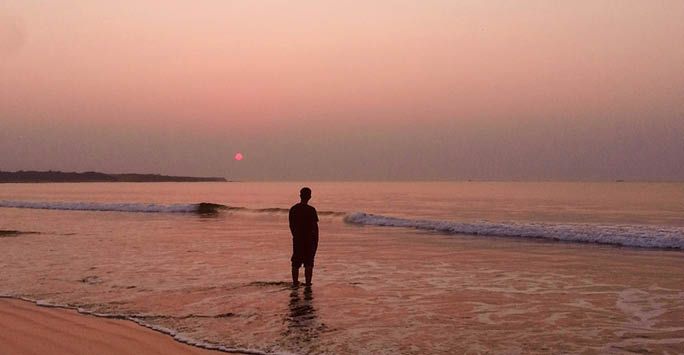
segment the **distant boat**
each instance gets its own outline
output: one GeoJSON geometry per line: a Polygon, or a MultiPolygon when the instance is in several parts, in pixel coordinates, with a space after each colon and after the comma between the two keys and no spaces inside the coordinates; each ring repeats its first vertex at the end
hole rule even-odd
{"type": "Polygon", "coordinates": [[[614,181],[620,183],[622,182],[625,182],[625,180],[620,179],[618,179],[616,180],[614,181]]]}

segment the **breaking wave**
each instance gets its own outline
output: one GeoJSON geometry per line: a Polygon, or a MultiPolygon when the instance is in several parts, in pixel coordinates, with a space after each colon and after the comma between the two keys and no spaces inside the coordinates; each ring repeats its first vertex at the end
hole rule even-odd
{"type": "Polygon", "coordinates": [[[164,213],[215,213],[222,209],[229,209],[230,207],[224,205],[209,203],[187,204],[172,204],[168,205],[136,203],[105,203],[83,202],[42,202],[20,201],[9,201],[5,200],[0,202],[0,207],[39,209],[68,210],[91,211],[106,211],[129,212],[164,213]]]}
{"type": "MultiPolygon", "coordinates": [[[[604,244],[619,246],[672,249],[684,250],[684,228],[652,225],[609,225],[570,223],[498,222],[463,222],[409,219],[384,216],[358,212],[349,213],[336,211],[318,211],[319,216],[340,217],[347,223],[361,225],[407,228],[449,234],[463,234],[483,236],[532,238],[559,241],[604,244]]],[[[134,212],[157,213],[187,213],[214,214],[224,211],[229,213],[288,214],[288,208],[251,208],[230,206],[206,202],[191,204],[172,204],[168,205],[136,203],[55,202],[7,201],[0,201],[0,207],[43,209],[66,210],[134,212]]]]}
{"type": "MultiPolygon", "coordinates": [[[[211,214],[223,211],[232,212],[266,213],[269,214],[287,214],[290,209],[284,208],[251,208],[231,206],[220,204],[206,202],[191,204],[171,204],[167,205],[157,204],[135,203],[107,203],[85,202],[45,202],[23,201],[14,201],[4,200],[0,202],[0,207],[36,209],[67,210],[90,211],[138,212],[151,213],[190,213],[211,214]]],[[[319,211],[318,214],[322,216],[342,217],[346,215],[346,212],[326,211],[319,211]]]]}
{"type": "Polygon", "coordinates": [[[355,212],[344,216],[345,222],[353,224],[409,228],[449,234],[461,234],[506,237],[538,238],[548,240],[574,242],[605,244],[620,246],[651,248],[684,249],[684,228],[641,225],[604,225],[582,224],[520,223],[502,223],[482,222],[468,223],[444,221],[406,219],[355,212]]]}
{"type": "Polygon", "coordinates": [[[15,237],[26,234],[40,234],[37,232],[26,231],[10,230],[0,230],[0,238],[5,237],[15,237]]]}

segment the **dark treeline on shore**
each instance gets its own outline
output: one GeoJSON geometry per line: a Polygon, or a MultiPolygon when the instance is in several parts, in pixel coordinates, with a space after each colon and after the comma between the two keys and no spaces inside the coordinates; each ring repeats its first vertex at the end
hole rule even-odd
{"type": "Polygon", "coordinates": [[[214,181],[223,182],[228,181],[222,177],[197,177],[175,176],[168,176],[156,174],[108,174],[97,172],[85,172],[81,173],[75,172],[47,171],[24,171],[8,172],[0,171],[0,183],[25,183],[48,182],[203,182],[214,181]]]}

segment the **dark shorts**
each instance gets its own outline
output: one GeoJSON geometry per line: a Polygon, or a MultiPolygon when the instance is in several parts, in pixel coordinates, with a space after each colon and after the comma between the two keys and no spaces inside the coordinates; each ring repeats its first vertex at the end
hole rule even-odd
{"type": "Polygon", "coordinates": [[[301,267],[302,263],[306,267],[314,267],[314,259],[317,249],[317,240],[311,240],[307,238],[294,238],[293,241],[293,253],[291,259],[292,267],[297,268],[301,267]]]}

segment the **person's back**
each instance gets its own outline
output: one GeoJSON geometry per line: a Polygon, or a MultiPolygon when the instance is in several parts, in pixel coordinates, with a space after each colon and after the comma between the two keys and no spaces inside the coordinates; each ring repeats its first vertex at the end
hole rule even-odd
{"type": "Polygon", "coordinates": [[[308,239],[313,238],[315,234],[314,231],[318,220],[315,208],[305,203],[298,203],[290,208],[289,217],[289,222],[291,231],[294,238],[301,238],[308,239]]]}
{"type": "Polygon", "coordinates": [[[300,191],[301,202],[291,207],[289,213],[289,224],[293,239],[293,253],[291,258],[292,266],[292,277],[294,286],[298,285],[299,269],[303,263],[305,269],[306,284],[311,285],[312,273],[314,263],[314,259],[318,244],[318,217],[315,208],[309,205],[308,202],[311,197],[311,189],[304,187],[300,191]]]}

